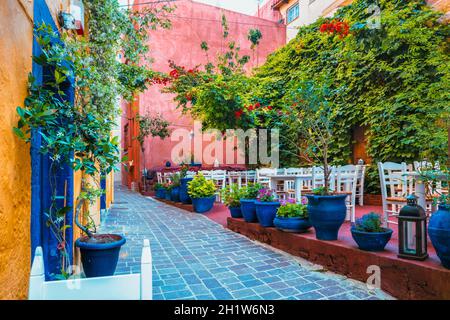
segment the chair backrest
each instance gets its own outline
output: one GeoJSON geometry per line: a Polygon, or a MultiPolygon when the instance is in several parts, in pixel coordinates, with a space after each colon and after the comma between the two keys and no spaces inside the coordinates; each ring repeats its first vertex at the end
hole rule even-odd
{"type": "Polygon", "coordinates": [[[215,183],[217,187],[224,188],[225,188],[226,184],[227,175],[227,171],[225,170],[214,170],[212,171],[211,172],[211,180],[215,183]]]}
{"type": "Polygon", "coordinates": [[[156,173],[157,177],[157,182],[160,184],[164,183],[163,182],[162,172],[158,172],[156,173]]]}
{"type": "Polygon", "coordinates": [[[358,180],[360,174],[361,166],[357,165],[347,165],[343,166],[335,167],[336,180],[335,191],[340,192],[352,192],[352,196],[356,194],[356,188],[358,180]]]}
{"type": "Polygon", "coordinates": [[[382,196],[383,198],[390,197],[404,197],[412,190],[408,190],[410,185],[408,182],[409,178],[405,175],[408,171],[408,167],[405,162],[400,163],[388,162],[379,162],[378,166],[382,196]]]}
{"type": "Polygon", "coordinates": [[[193,178],[196,174],[196,172],[194,171],[187,171],[186,174],[186,178],[193,178]]]}
{"type": "Polygon", "coordinates": [[[198,173],[200,173],[207,179],[212,179],[212,171],[206,170],[199,170],[198,173]]]}
{"type": "Polygon", "coordinates": [[[440,170],[440,166],[439,162],[436,162],[433,167],[433,165],[431,162],[425,161],[414,161],[413,166],[414,164],[414,170],[417,171],[434,169],[435,170],[440,170]]]}
{"type": "Polygon", "coordinates": [[[166,183],[171,182],[172,180],[173,173],[171,172],[165,172],[163,175],[163,182],[166,183]]]}
{"type": "Polygon", "coordinates": [[[303,168],[286,168],[285,170],[285,174],[290,175],[299,175],[303,174],[303,168]]]}
{"type": "Polygon", "coordinates": [[[76,276],[72,277],[67,280],[55,281],[45,281],[45,270],[41,247],[36,248],[30,276],[28,299],[33,300],[152,300],[152,259],[150,245],[149,241],[145,238],[141,256],[141,273],[115,276],[90,278],[80,278],[76,276]]]}
{"type": "Polygon", "coordinates": [[[270,183],[270,179],[269,175],[272,175],[277,174],[277,169],[275,168],[262,168],[256,170],[256,182],[265,185],[269,185],[270,183]]]}

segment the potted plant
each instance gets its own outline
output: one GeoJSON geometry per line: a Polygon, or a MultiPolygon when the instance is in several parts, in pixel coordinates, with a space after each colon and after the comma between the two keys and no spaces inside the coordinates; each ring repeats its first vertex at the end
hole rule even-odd
{"type": "Polygon", "coordinates": [[[277,211],[281,203],[276,199],[275,193],[271,190],[267,188],[263,188],[258,191],[257,199],[255,203],[256,209],[256,213],[259,222],[261,226],[266,227],[270,227],[274,226],[273,222],[276,216],[277,211]]]}
{"type": "Polygon", "coordinates": [[[224,189],[222,189],[221,194],[223,201],[223,202],[228,208],[230,212],[231,217],[236,218],[242,218],[243,216],[242,214],[240,200],[242,196],[242,191],[237,184],[232,184],[234,185],[228,186],[224,189]]]}
{"type": "Polygon", "coordinates": [[[370,251],[383,251],[385,247],[391,238],[393,231],[392,229],[382,227],[382,223],[381,218],[378,214],[371,212],[356,220],[355,224],[351,228],[351,233],[353,238],[361,250],[370,251]]]}
{"type": "Polygon", "coordinates": [[[258,191],[264,187],[260,184],[249,184],[249,185],[241,189],[241,193],[242,191],[240,202],[241,210],[243,217],[246,222],[257,222],[258,220],[256,213],[256,207],[255,203],[258,195],[258,191]]]}
{"type": "Polygon", "coordinates": [[[193,179],[192,181],[188,182],[188,193],[192,200],[194,211],[198,213],[205,213],[211,210],[214,204],[216,197],[215,195],[216,191],[216,187],[213,181],[207,179],[199,172],[193,179]]]}
{"type": "Polygon", "coordinates": [[[172,186],[172,182],[168,181],[170,182],[165,182],[163,185],[165,192],[165,200],[167,200],[171,201],[171,194],[172,186]]]}
{"type": "Polygon", "coordinates": [[[303,233],[308,231],[312,227],[308,217],[306,202],[306,198],[302,203],[297,204],[293,199],[279,201],[281,205],[278,209],[274,222],[275,227],[281,230],[286,232],[299,233],[303,233]]]}
{"type": "Polygon", "coordinates": [[[425,183],[430,186],[433,194],[439,194],[439,196],[434,199],[434,203],[438,205],[438,210],[431,215],[428,226],[428,234],[437,255],[441,261],[442,264],[445,268],[450,269],[450,195],[447,193],[443,193],[435,187],[440,184],[450,186],[450,173],[448,168],[441,166],[440,170],[428,169],[421,172],[421,177],[425,183]]]}
{"type": "Polygon", "coordinates": [[[348,195],[334,195],[330,189],[330,178],[331,174],[330,159],[330,147],[334,140],[333,131],[334,124],[333,119],[334,111],[330,104],[339,94],[339,92],[332,93],[326,85],[316,86],[312,81],[306,81],[299,84],[299,88],[293,93],[291,106],[286,107],[286,117],[289,125],[294,128],[298,128],[298,134],[305,138],[305,143],[301,144],[303,148],[302,152],[303,158],[307,160],[314,165],[319,165],[323,171],[323,179],[324,183],[323,187],[315,190],[312,195],[307,195],[308,203],[308,214],[311,222],[316,232],[316,238],[320,240],[337,240],[338,232],[346,217],[346,207],[345,200],[348,195]]]}
{"type": "Polygon", "coordinates": [[[187,172],[189,168],[189,166],[185,164],[181,164],[180,177],[180,189],[179,193],[180,201],[185,204],[191,204],[192,202],[191,198],[189,197],[188,190],[188,182],[192,181],[193,178],[191,178],[187,177],[187,172]]]}
{"type": "MultiPolygon", "coordinates": [[[[95,224],[92,228],[90,224],[84,225],[79,221],[79,216],[82,208],[88,203],[92,204],[95,198],[94,196],[91,198],[83,198],[81,195],[75,211],[75,223],[82,231],[87,236],[82,236],[75,241],[75,246],[79,248],[84,273],[87,278],[94,277],[101,277],[114,275],[118,260],[121,247],[125,244],[126,240],[124,236],[117,234],[97,234],[96,231],[95,224]]],[[[82,188],[85,190],[91,191],[91,187],[86,183],[82,181],[82,188]]]]}
{"type": "Polygon", "coordinates": [[[171,201],[178,202],[180,202],[180,174],[177,173],[172,176],[171,193],[171,201]]]}
{"type": "Polygon", "coordinates": [[[156,183],[154,187],[156,193],[155,196],[160,199],[166,198],[165,197],[165,189],[162,183],[156,183]]]}

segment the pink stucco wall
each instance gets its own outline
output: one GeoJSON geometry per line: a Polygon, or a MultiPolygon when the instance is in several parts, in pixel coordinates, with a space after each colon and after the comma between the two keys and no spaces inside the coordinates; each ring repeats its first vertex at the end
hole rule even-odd
{"type": "Polygon", "coordinates": [[[279,10],[273,9],[272,6],[276,3],[280,1],[278,0],[267,0],[261,5],[259,9],[255,14],[255,16],[271,21],[284,23],[283,17],[282,16],[279,10]]]}
{"type": "MultiPolygon", "coordinates": [[[[210,58],[214,57],[223,50],[226,44],[222,37],[221,15],[225,12],[230,28],[230,39],[236,40],[241,46],[241,54],[252,56],[249,42],[247,38],[248,32],[251,28],[257,28],[261,31],[263,36],[254,60],[252,59],[248,65],[252,67],[263,63],[268,55],[286,43],[286,33],[285,26],[267,20],[222,9],[188,0],[181,0],[176,2],[176,11],[168,15],[172,22],[172,29],[151,31],[150,44],[151,55],[154,60],[153,67],[156,71],[169,72],[168,60],[172,60],[179,65],[192,68],[197,65],[206,63],[206,57],[200,47],[201,41],[206,41],[210,48],[209,54],[210,58]]],[[[139,109],[141,114],[146,114],[147,111],[161,113],[172,125],[171,129],[184,128],[190,131],[193,124],[191,117],[181,114],[172,100],[172,95],[160,93],[161,86],[153,86],[139,97],[139,109]]],[[[172,147],[178,142],[171,142],[170,138],[163,141],[158,138],[148,138],[145,144],[145,156],[141,158],[140,167],[152,168],[162,166],[170,158],[172,147]]],[[[134,2],[136,9],[144,7],[138,3],[149,2],[145,0],[138,0],[134,2]]]]}

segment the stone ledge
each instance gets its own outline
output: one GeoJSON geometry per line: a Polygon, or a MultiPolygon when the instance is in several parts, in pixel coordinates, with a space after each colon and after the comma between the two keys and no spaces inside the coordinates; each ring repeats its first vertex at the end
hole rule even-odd
{"type": "Polygon", "coordinates": [[[242,219],[228,218],[227,225],[230,230],[244,235],[251,239],[265,243],[296,256],[298,256],[323,266],[330,271],[341,274],[353,279],[365,282],[370,275],[366,273],[367,269],[371,264],[381,267],[381,289],[399,299],[450,299],[450,271],[434,263],[413,261],[400,259],[390,252],[375,253],[363,251],[344,241],[322,241],[315,239],[314,232],[306,234],[296,234],[286,233],[273,228],[264,228],[256,223],[247,223],[242,219]]]}

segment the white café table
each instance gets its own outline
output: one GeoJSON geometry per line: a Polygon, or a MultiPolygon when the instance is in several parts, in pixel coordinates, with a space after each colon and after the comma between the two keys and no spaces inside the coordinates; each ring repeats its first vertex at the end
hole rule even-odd
{"type": "MultiPolygon", "coordinates": [[[[279,181],[294,181],[295,183],[295,195],[296,201],[300,201],[301,200],[301,196],[302,182],[305,181],[312,180],[314,175],[310,174],[291,175],[285,174],[275,174],[273,175],[268,175],[266,176],[270,178],[270,189],[275,190],[276,188],[276,182],[279,181]]],[[[321,175],[316,177],[320,179],[321,175]]]]}

